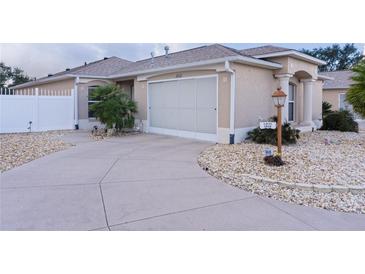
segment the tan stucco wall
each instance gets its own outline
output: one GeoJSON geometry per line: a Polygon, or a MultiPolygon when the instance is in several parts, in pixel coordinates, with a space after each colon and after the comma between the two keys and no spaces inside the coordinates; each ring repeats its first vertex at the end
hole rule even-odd
{"type": "Polygon", "coordinates": [[[328,90],[323,90],[323,101],[325,101],[329,102],[332,106],[331,110],[335,111],[339,110],[339,94],[343,93],[347,93],[347,90],[345,89],[332,89],[328,90]]]}
{"type": "Polygon", "coordinates": [[[278,74],[283,73],[287,73],[294,74],[300,71],[305,71],[310,74],[312,78],[317,79],[317,65],[306,62],[295,58],[289,57],[274,57],[272,58],[268,58],[268,60],[282,64],[283,66],[284,67],[279,70],[274,71],[278,74]]]}
{"type": "Polygon", "coordinates": [[[274,79],[272,70],[237,64],[233,64],[232,67],[236,72],[236,103],[235,126],[237,128],[241,128],[257,126],[260,118],[263,119],[267,119],[275,114],[275,109],[273,105],[271,94],[277,87],[277,80],[274,79]]]}
{"type": "Polygon", "coordinates": [[[137,103],[138,113],[137,113],[135,118],[138,119],[143,120],[147,120],[147,81],[140,81],[134,80],[134,99],[137,103]]]}
{"type": "Polygon", "coordinates": [[[229,128],[230,126],[230,97],[231,81],[231,77],[230,73],[224,72],[222,72],[218,74],[218,127],[221,128],[229,128]]]}
{"type": "Polygon", "coordinates": [[[48,83],[42,84],[35,84],[32,86],[28,88],[23,89],[19,89],[17,90],[22,90],[38,88],[42,90],[70,90],[74,88],[74,79],[64,79],[66,80],[62,80],[48,83]]]}

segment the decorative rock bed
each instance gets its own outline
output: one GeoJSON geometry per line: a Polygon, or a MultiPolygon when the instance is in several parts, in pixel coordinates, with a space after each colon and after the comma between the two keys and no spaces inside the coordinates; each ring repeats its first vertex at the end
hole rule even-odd
{"type": "Polygon", "coordinates": [[[2,172],[44,156],[51,153],[65,149],[71,145],[55,138],[66,133],[63,131],[47,131],[49,132],[33,133],[2,134],[0,134],[0,171],[2,172]]]}
{"type": "Polygon", "coordinates": [[[283,147],[283,159],[286,164],[280,167],[264,165],[263,156],[264,149],[270,147],[275,150],[274,146],[256,144],[248,142],[235,145],[215,145],[202,152],[198,160],[199,164],[210,174],[230,184],[264,196],[295,203],[335,210],[350,212],[365,213],[365,133],[349,133],[322,131],[302,134],[297,144],[283,147]]]}

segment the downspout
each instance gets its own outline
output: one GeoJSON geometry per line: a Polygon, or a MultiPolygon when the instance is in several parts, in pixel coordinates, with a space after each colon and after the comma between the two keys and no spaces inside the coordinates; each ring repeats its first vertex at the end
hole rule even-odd
{"type": "Polygon", "coordinates": [[[74,85],[74,121],[75,129],[78,130],[79,128],[79,121],[78,104],[78,88],[79,80],[80,80],[78,76],[75,78],[74,85]]]}
{"type": "Polygon", "coordinates": [[[235,101],[236,93],[236,76],[235,71],[230,68],[230,64],[229,61],[225,61],[225,71],[231,74],[230,93],[230,120],[229,137],[229,141],[230,145],[235,143],[234,139],[235,139],[235,101]]]}

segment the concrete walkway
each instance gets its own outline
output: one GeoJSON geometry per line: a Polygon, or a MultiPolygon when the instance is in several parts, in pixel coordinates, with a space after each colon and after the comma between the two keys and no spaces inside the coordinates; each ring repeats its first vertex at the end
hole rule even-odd
{"type": "Polygon", "coordinates": [[[142,135],[111,139],[95,142],[82,133],[66,135],[64,139],[77,145],[70,149],[52,154],[1,174],[1,230],[8,230],[365,230],[365,215],[340,213],[294,205],[260,197],[220,182],[206,174],[196,163],[196,159],[201,150],[212,144],[185,139],[154,135],[142,135]]]}

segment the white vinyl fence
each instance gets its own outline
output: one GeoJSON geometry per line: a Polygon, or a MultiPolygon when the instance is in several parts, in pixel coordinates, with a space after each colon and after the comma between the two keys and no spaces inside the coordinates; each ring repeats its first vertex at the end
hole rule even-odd
{"type": "Polygon", "coordinates": [[[0,133],[12,133],[19,132],[40,131],[53,130],[74,129],[74,94],[73,90],[50,90],[34,88],[35,89],[28,89],[16,90],[4,88],[0,88],[0,133]]]}

